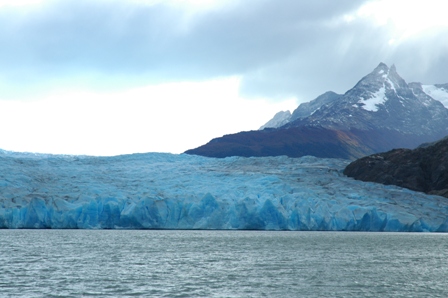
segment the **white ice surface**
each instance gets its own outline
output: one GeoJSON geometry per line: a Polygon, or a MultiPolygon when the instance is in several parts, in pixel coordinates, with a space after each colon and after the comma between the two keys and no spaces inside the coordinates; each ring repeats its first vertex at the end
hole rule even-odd
{"type": "Polygon", "coordinates": [[[250,158],[237,157],[217,159],[194,156],[151,153],[112,157],[93,157],[26,155],[0,152],[0,228],[49,228],[200,229],[320,230],[411,231],[448,231],[448,199],[440,197],[427,195],[396,187],[357,181],[343,176],[341,172],[348,162],[343,160],[306,157],[296,159],[284,157],[250,158]]]}

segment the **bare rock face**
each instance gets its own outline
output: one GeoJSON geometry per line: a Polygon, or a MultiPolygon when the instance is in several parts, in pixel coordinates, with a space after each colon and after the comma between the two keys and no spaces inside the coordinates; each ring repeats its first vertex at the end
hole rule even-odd
{"type": "Polygon", "coordinates": [[[448,137],[437,142],[425,145],[413,150],[405,149],[395,149],[385,153],[376,154],[365,157],[355,161],[348,165],[344,171],[344,174],[357,180],[367,181],[381,183],[387,185],[395,185],[411,189],[412,190],[448,197],[448,137]]]}

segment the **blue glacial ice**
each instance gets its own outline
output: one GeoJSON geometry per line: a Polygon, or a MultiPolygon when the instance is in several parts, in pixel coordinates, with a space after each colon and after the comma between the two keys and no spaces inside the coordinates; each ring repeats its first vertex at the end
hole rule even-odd
{"type": "Polygon", "coordinates": [[[111,157],[66,156],[13,153],[2,151],[0,155],[0,228],[70,228],[93,229],[229,229],[372,231],[448,231],[448,199],[440,197],[427,195],[402,188],[358,181],[346,177],[341,173],[348,161],[333,159],[322,159],[311,157],[294,158],[280,157],[248,158],[236,157],[217,159],[196,156],[155,153],[126,155],[111,157]]]}

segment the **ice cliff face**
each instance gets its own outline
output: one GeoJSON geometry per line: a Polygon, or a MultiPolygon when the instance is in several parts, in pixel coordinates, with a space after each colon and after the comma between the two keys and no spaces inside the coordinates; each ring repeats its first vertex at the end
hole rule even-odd
{"type": "Polygon", "coordinates": [[[427,195],[396,187],[357,181],[343,176],[341,172],[348,162],[336,159],[320,159],[309,156],[295,159],[284,157],[211,159],[196,156],[161,154],[141,154],[112,157],[85,157],[17,154],[0,151],[0,228],[89,228],[112,229],[116,228],[139,229],[230,229],[307,230],[416,231],[448,231],[448,202],[445,198],[427,195]]]}

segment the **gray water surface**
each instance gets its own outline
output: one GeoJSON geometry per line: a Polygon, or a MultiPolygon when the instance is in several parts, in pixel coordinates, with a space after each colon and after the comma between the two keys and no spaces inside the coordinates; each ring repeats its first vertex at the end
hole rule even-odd
{"type": "Polygon", "coordinates": [[[448,297],[448,234],[404,233],[285,232],[255,231],[195,231],[125,230],[0,230],[0,297],[78,297],[82,296],[115,297],[141,296],[150,297],[448,297]]]}

